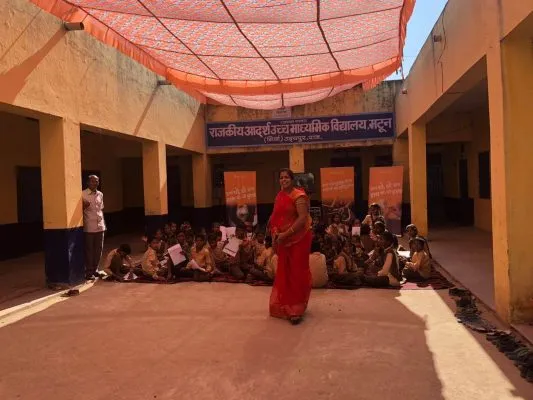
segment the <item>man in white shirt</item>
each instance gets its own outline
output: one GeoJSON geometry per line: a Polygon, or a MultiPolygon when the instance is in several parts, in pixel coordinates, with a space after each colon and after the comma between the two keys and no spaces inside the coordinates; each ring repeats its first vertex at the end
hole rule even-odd
{"type": "Polygon", "coordinates": [[[98,176],[94,175],[90,175],[88,179],[88,188],[82,192],[83,205],[85,248],[85,270],[87,279],[94,279],[97,275],[97,270],[102,254],[104,235],[106,228],[103,211],[104,207],[103,197],[103,193],[98,190],[99,182],[98,176]]]}

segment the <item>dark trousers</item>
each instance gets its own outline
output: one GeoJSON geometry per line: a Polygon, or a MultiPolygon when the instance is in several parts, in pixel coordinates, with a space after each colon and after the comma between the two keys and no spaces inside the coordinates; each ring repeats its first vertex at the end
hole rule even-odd
{"type": "Polygon", "coordinates": [[[84,233],[85,245],[85,272],[87,276],[94,274],[98,269],[99,264],[101,259],[104,239],[104,232],[97,232],[93,233],[86,232],[84,233]]]}
{"type": "Polygon", "coordinates": [[[332,282],[342,285],[348,286],[357,287],[362,285],[362,274],[360,274],[353,272],[346,272],[348,273],[340,274],[332,274],[330,278],[332,282]]]}
{"type": "Polygon", "coordinates": [[[362,279],[363,283],[368,286],[373,287],[379,288],[380,287],[388,287],[390,283],[389,280],[388,276],[374,276],[366,275],[362,277],[362,279]]]}
{"type": "Polygon", "coordinates": [[[408,281],[415,282],[421,282],[427,280],[422,276],[421,276],[419,272],[411,269],[409,268],[404,268],[403,271],[403,275],[408,281]]]}
{"type": "Polygon", "coordinates": [[[252,277],[257,280],[268,282],[272,282],[272,280],[268,274],[263,270],[259,268],[255,267],[251,268],[249,272],[252,277]]]}

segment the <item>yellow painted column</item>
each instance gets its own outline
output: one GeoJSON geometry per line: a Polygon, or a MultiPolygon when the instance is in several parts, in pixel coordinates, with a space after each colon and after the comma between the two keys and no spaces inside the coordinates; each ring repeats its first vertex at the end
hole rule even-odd
{"type": "Polygon", "coordinates": [[[403,166],[403,195],[402,199],[403,203],[409,203],[409,196],[410,192],[409,185],[409,143],[407,137],[400,137],[395,140],[392,147],[393,153],[393,164],[396,166],[403,166]]]}
{"type": "Polygon", "coordinates": [[[153,233],[157,228],[161,228],[167,218],[168,212],[167,179],[166,148],[165,144],[160,142],[145,141],[142,146],[143,162],[143,181],[145,220],[149,234],[153,233]]]}
{"type": "Polygon", "coordinates": [[[196,226],[208,228],[213,221],[211,221],[211,212],[213,200],[213,195],[212,191],[213,187],[212,173],[211,158],[206,154],[192,155],[193,186],[194,202],[194,214],[193,219],[196,226]]]}
{"type": "Polygon", "coordinates": [[[533,196],[533,180],[531,179],[533,138],[530,131],[531,108],[530,103],[533,96],[533,59],[531,53],[531,43],[529,38],[520,39],[509,37],[501,42],[494,42],[487,55],[488,88],[489,96],[492,223],[495,300],[496,310],[499,316],[509,322],[533,321],[533,268],[531,268],[531,232],[528,218],[531,214],[531,200],[533,196]]]}
{"type": "Polygon", "coordinates": [[[426,146],[426,125],[421,123],[416,123],[409,126],[408,139],[409,161],[409,184],[411,211],[411,223],[416,225],[420,234],[427,237],[428,231],[427,194],[426,146]]]}
{"type": "Polygon", "coordinates": [[[85,275],[83,249],[83,220],[81,166],[80,131],[79,123],[66,119],[54,117],[47,117],[40,120],[40,148],[43,210],[45,245],[45,269],[48,284],[77,284],[83,281],[85,275]]]}
{"type": "Polygon", "coordinates": [[[305,167],[304,150],[302,146],[292,146],[289,150],[289,159],[290,169],[295,173],[305,173],[305,167]]]}

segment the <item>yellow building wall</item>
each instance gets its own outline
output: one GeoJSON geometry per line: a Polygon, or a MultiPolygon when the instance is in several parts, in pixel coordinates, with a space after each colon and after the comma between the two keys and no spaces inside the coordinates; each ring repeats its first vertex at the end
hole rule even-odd
{"type": "Polygon", "coordinates": [[[476,113],[472,114],[473,128],[473,140],[467,146],[469,177],[469,196],[474,199],[475,221],[475,226],[480,229],[487,231],[492,231],[492,205],[490,199],[483,199],[479,198],[479,161],[478,157],[480,152],[490,151],[490,129],[488,115],[481,111],[476,113]]]}
{"type": "MultiPolygon", "coordinates": [[[[315,103],[296,106],[291,108],[292,118],[300,118],[362,113],[373,112],[392,112],[394,109],[394,101],[396,94],[401,86],[401,81],[384,81],[374,89],[366,92],[360,87],[356,87],[315,103]]],[[[207,105],[206,118],[207,122],[229,122],[238,121],[271,119],[272,115],[272,111],[266,110],[254,110],[238,107],[234,107],[222,105],[207,105]]]]}
{"type": "Polygon", "coordinates": [[[0,107],[22,113],[42,113],[63,117],[89,127],[132,135],[136,137],[162,141],[170,145],[199,152],[204,152],[204,130],[203,107],[195,100],[172,86],[157,86],[159,77],[131,59],[104,45],[83,31],[67,32],[59,19],[41,10],[25,0],[6,0],[0,2],[0,97],[0,107]]]}
{"type": "Polygon", "coordinates": [[[0,196],[0,224],[9,224],[18,222],[17,197],[17,166],[32,167],[40,167],[39,125],[37,121],[0,112],[0,179],[2,183],[2,192],[0,196]]]}
{"type": "Polygon", "coordinates": [[[408,94],[398,96],[396,101],[397,123],[398,132],[405,132],[409,124],[418,120],[429,111],[437,113],[462,95],[462,92],[473,86],[486,76],[483,58],[492,44],[497,43],[530,14],[533,6],[533,0],[449,0],[443,12],[422,48],[403,86],[408,90],[408,94]],[[480,73],[470,75],[466,72],[476,66],[479,62],[483,62],[480,73]],[[440,36],[441,40],[437,42],[432,41],[434,35],[440,36]]]}
{"type": "MultiPolygon", "coordinates": [[[[133,207],[143,207],[142,161],[140,157],[136,158],[122,158],[117,155],[137,155],[140,148],[140,143],[125,140],[109,136],[83,132],[81,136],[81,168],[85,171],[99,171],[102,179],[101,189],[105,195],[105,213],[120,211],[124,208],[133,207]]],[[[17,167],[35,167],[40,168],[39,125],[38,121],[12,114],[0,112],[0,176],[3,188],[0,198],[0,224],[18,223],[17,196],[17,167]]],[[[83,175],[83,188],[87,177],[83,175]]]]}

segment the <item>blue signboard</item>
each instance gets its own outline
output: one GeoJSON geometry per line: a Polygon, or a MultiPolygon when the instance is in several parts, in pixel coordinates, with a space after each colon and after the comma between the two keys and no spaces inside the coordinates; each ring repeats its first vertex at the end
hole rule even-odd
{"type": "Polygon", "coordinates": [[[216,123],[206,123],[207,146],[212,148],[229,147],[264,146],[316,143],[362,140],[394,139],[394,113],[367,113],[341,116],[282,120],[270,120],[216,123]]]}

